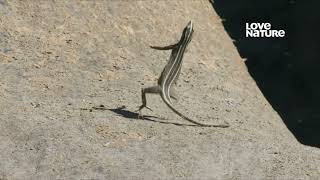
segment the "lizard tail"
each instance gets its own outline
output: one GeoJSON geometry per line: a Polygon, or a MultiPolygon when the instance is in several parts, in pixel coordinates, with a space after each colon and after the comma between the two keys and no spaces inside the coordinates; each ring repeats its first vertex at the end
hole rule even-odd
{"type": "Polygon", "coordinates": [[[216,125],[204,124],[191,119],[184,115],[173,107],[173,105],[169,103],[164,100],[164,101],[166,104],[170,109],[181,117],[190,122],[197,125],[205,127],[216,127],[225,128],[229,127],[229,124],[220,124],[216,125]]]}

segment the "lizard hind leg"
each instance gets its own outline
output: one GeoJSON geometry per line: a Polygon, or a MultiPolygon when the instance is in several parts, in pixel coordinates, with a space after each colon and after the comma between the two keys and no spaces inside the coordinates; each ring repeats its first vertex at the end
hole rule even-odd
{"type": "Polygon", "coordinates": [[[147,93],[151,94],[155,94],[160,93],[160,89],[159,86],[152,86],[154,87],[142,88],[141,91],[142,104],[143,105],[139,106],[138,112],[139,110],[139,116],[138,116],[139,118],[142,117],[144,116],[141,114],[142,109],[145,108],[146,108],[152,111],[152,109],[151,108],[147,106],[146,95],[147,93]]]}
{"type": "Polygon", "coordinates": [[[173,88],[171,88],[170,91],[170,98],[175,99],[173,100],[178,101],[178,95],[176,94],[178,94],[176,90],[173,88]]]}

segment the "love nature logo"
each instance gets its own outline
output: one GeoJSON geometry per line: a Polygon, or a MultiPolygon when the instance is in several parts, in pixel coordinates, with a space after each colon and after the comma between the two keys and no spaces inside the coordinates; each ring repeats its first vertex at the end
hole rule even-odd
{"type": "Polygon", "coordinates": [[[269,38],[274,37],[278,38],[286,36],[285,35],[285,31],[283,30],[272,30],[271,27],[271,23],[246,23],[246,37],[255,37],[253,38],[265,37],[269,38]]]}

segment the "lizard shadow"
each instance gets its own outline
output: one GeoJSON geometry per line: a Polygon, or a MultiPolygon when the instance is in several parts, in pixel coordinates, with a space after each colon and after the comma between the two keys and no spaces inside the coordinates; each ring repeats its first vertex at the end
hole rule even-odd
{"type": "Polygon", "coordinates": [[[131,119],[141,120],[148,121],[156,123],[167,124],[172,124],[178,126],[196,126],[198,125],[186,124],[180,123],[170,122],[158,120],[155,119],[160,119],[159,117],[155,116],[149,116],[147,115],[143,116],[143,119],[139,118],[138,119],[139,114],[135,112],[130,111],[125,109],[126,107],[127,106],[122,106],[113,109],[109,109],[105,108],[100,110],[108,110],[113,112],[121,116],[126,118],[131,119]]]}

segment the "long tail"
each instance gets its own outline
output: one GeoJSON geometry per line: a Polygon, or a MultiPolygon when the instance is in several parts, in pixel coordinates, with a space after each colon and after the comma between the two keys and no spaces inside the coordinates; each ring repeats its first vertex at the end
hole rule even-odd
{"type": "Polygon", "coordinates": [[[212,125],[200,123],[187,117],[173,107],[173,105],[168,102],[164,100],[164,101],[169,108],[181,117],[190,122],[200,126],[209,127],[213,127],[226,128],[230,126],[229,124],[224,124],[212,125]]]}

